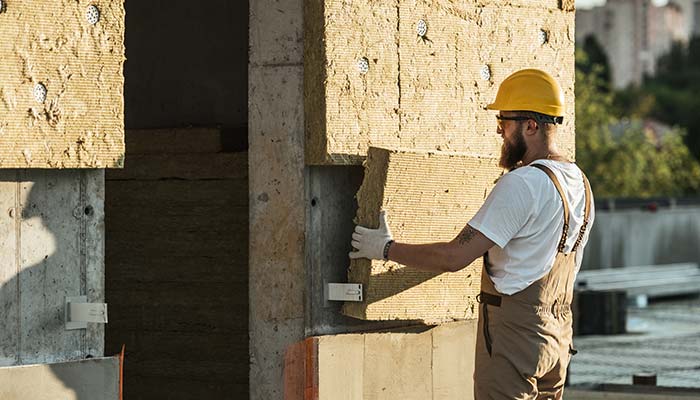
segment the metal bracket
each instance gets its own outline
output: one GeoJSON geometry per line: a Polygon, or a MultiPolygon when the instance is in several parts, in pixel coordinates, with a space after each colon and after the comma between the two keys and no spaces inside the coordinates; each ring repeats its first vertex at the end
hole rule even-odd
{"type": "Polygon", "coordinates": [[[352,283],[327,283],[324,289],[324,296],[327,301],[346,301],[359,302],[363,301],[363,288],[362,284],[352,283]]]}
{"type": "Polygon", "coordinates": [[[87,322],[98,323],[108,323],[107,312],[107,303],[87,303],[87,296],[77,296],[75,297],[66,297],[65,308],[65,312],[66,330],[83,329],[87,329],[87,322]]]}

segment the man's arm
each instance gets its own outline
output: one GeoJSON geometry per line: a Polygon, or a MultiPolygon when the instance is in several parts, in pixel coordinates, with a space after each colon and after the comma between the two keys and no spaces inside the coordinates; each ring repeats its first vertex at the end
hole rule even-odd
{"type": "MultiPolygon", "coordinates": [[[[388,259],[412,267],[431,272],[454,272],[464,268],[491,248],[495,244],[480,232],[470,226],[466,225],[459,235],[449,242],[441,242],[425,244],[409,244],[393,242],[388,246],[388,259]]],[[[378,229],[373,229],[357,226],[353,235],[352,246],[358,250],[350,253],[350,258],[382,259],[384,250],[388,242],[392,240],[391,232],[386,222],[386,217],[384,211],[380,215],[380,225],[378,229]]]]}
{"type": "Polygon", "coordinates": [[[459,235],[449,242],[443,242],[424,244],[416,244],[392,243],[389,248],[388,255],[389,260],[395,261],[401,264],[427,271],[436,272],[455,272],[467,266],[494,246],[494,243],[480,232],[467,224],[459,235]]]}

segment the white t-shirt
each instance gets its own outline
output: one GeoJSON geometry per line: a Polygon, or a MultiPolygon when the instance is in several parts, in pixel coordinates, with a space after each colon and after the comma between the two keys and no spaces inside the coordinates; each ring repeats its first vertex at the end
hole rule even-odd
{"type": "MultiPolygon", "coordinates": [[[[497,290],[501,293],[509,295],[519,292],[544,276],[551,270],[561,238],[564,221],[561,197],[550,179],[545,172],[529,165],[515,169],[501,177],[481,208],[468,224],[486,236],[497,245],[489,250],[489,260],[492,266],[488,272],[497,290]]],[[[532,164],[541,164],[550,168],[558,179],[565,193],[571,216],[565,252],[570,252],[575,244],[584,219],[585,191],[581,170],[574,164],[549,160],[536,160],[532,164]]],[[[591,208],[588,227],[576,255],[576,273],[580,267],[583,253],[595,216],[592,197],[591,208]]]]}

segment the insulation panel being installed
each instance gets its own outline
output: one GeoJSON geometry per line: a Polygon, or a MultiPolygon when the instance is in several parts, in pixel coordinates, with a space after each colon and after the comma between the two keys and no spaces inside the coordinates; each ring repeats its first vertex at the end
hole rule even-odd
{"type": "Polygon", "coordinates": [[[524,68],[538,68],[549,72],[562,86],[567,109],[558,139],[559,148],[569,157],[574,159],[574,12],[560,9],[557,2],[541,1],[505,5],[498,2],[455,2],[447,0],[340,1],[336,0],[315,0],[308,2],[305,17],[305,36],[321,40],[305,40],[305,88],[306,160],[307,164],[360,164],[370,146],[428,151],[454,151],[489,157],[498,157],[501,142],[495,131],[495,113],[484,108],[495,99],[499,84],[511,73],[524,68]]]}
{"type": "MultiPolygon", "coordinates": [[[[480,207],[502,172],[495,159],[456,154],[440,153],[393,151],[377,148],[369,148],[363,184],[357,194],[358,210],[356,223],[373,228],[378,227],[380,210],[386,210],[388,223],[396,241],[404,243],[423,243],[453,240],[480,207]]],[[[364,285],[364,302],[346,302],[342,313],[356,318],[370,320],[421,320],[431,324],[454,320],[476,318],[478,310],[475,298],[479,291],[482,263],[481,258],[459,272],[438,274],[425,272],[395,263],[378,260],[359,259],[351,261],[347,281],[364,285]]]]}
{"type": "Polygon", "coordinates": [[[101,168],[122,167],[124,158],[123,95],[124,29],[124,10],[122,1],[55,0],[11,1],[0,0],[0,91],[0,168],[101,168]]]}

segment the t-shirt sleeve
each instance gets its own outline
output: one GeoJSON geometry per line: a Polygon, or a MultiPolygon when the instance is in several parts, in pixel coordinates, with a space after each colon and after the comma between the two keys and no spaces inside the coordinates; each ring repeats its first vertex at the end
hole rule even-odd
{"type": "Polygon", "coordinates": [[[500,178],[482,206],[468,224],[473,228],[479,231],[501,248],[505,247],[508,242],[518,233],[531,217],[534,211],[534,196],[530,187],[522,176],[510,173],[500,178]]]}

